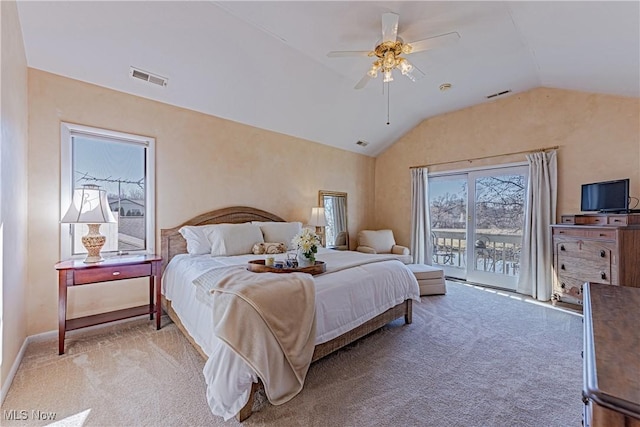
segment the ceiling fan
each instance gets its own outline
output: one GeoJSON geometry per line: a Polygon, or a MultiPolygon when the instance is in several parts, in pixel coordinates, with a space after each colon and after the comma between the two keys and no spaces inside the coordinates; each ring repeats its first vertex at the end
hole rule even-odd
{"type": "Polygon", "coordinates": [[[360,56],[377,57],[370,69],[358,83],[354,89],[363,89],[370,80],[376,78],[379,72],[383,74],[383,83],[393,82],[392,70],[397,69],[405,76],[414,81],[424,78],[425,74],[407,60],[401,56],[448,45],[457,42],[461,36],[456,32],[451,32],[408,43],[404,42],[402,38],[398,37],[398,27],[399,15],[394,13],[383,13],[382,18],[382,39],[376,45],[372,51],[332,51],[327,54],[328,57],[341,57],[360,56]]]}

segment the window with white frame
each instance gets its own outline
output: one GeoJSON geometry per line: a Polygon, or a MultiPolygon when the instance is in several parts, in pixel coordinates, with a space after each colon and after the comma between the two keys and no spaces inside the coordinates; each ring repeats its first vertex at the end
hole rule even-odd
{"type": "MultiPolygon", "coordinates": [[[[101,224],[100,233],[106,236],[106,242],[101,253],[106,256],[120,254],[151,253],[155,252],[155,228],[154,217],[155,207],[154,138],[66,123],[61,123],[61,216],[65,213],[71,202],[74,190],[88,184],[98,186],[106,191],[109,207],[116,219],[116,223],[101,224]]],[[[81,242],[81,237],[87,233],[87,224],[62,224],[61,243],[61,255],[63,259],[83,256],[87,253],[81,242]]]]}

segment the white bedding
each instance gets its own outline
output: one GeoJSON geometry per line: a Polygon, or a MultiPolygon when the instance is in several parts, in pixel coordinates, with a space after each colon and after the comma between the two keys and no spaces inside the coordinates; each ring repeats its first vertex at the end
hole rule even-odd
{"type": "MultiPolygon", "coordinates": [[[[419,289],[417,281],[409,269],[398,260],[390,260],[382,255],[365,255],[348,251],[341,252],[320,248],[316,258],[327,263],[327,273],[314,277],[316,292],[316,344],[324,343],[343,334],[407,299],[419,300],[419,289]],[[337,264],[337,257],[354,261],[363,257],[382,260],[332,272],[331,264],[337,264]]],[[[210,306],[196,297],[197,287],[191,282],[210,269],[234,265],[246,264],[249,260],[262,259],[260,255],[245,255],[226,257],[197,256],[182,254],[174,257],[165,270],[162,283],[164,296],[172,302],[172,307],[193,339],[209,357],[203,371],[207,384],[207,398],[213,413],[228,419],[234,416],[244,405],[248,399],[252,383],[257,381],[256,375],[244,361],[211,333],[212,314],[210,306]]],[[[280,258],[284,259],[285,255],[281,253],[280,258]]]]}

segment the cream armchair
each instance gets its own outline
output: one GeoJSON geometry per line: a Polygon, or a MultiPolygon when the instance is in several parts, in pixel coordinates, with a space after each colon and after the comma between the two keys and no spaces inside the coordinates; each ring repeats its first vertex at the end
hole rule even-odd
{"type": "Polygon", "coordinates": [[[396,256],[401,261],[406,264],[410,264],[412,260],[409,249],[407,247],[396,245],[392,230],[384,229],[386,230],[363,230],[358,233],[358,245],[356,250],[363,253],[380,254],[391,254],[396,256]]]}

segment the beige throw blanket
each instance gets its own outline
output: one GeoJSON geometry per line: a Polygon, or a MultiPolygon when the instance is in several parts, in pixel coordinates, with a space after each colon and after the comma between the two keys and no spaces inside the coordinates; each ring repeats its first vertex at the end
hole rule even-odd
{"type": "Polygon", "coordinates": [[[263,381],[268,399],[272,404],[282,404],[294,397],[302,388],[313,355],[316,332],[315,313],[315,286],[311,275],[298,273],[288,274],[248,272],[244,266],[235,266],[211,270],[195,280],[194,284],[212,294],[214,333],[249,364],[263,381]]]}
{"type": "Polygon", "coordinates": [[[367,264],[393,260],[400,262],[397,256],[389,254],[371,254],[352,251],[330,251],[317,255],[316,259],[326,263],[326,272],[321,274],[324,275],[367,264]]]}

